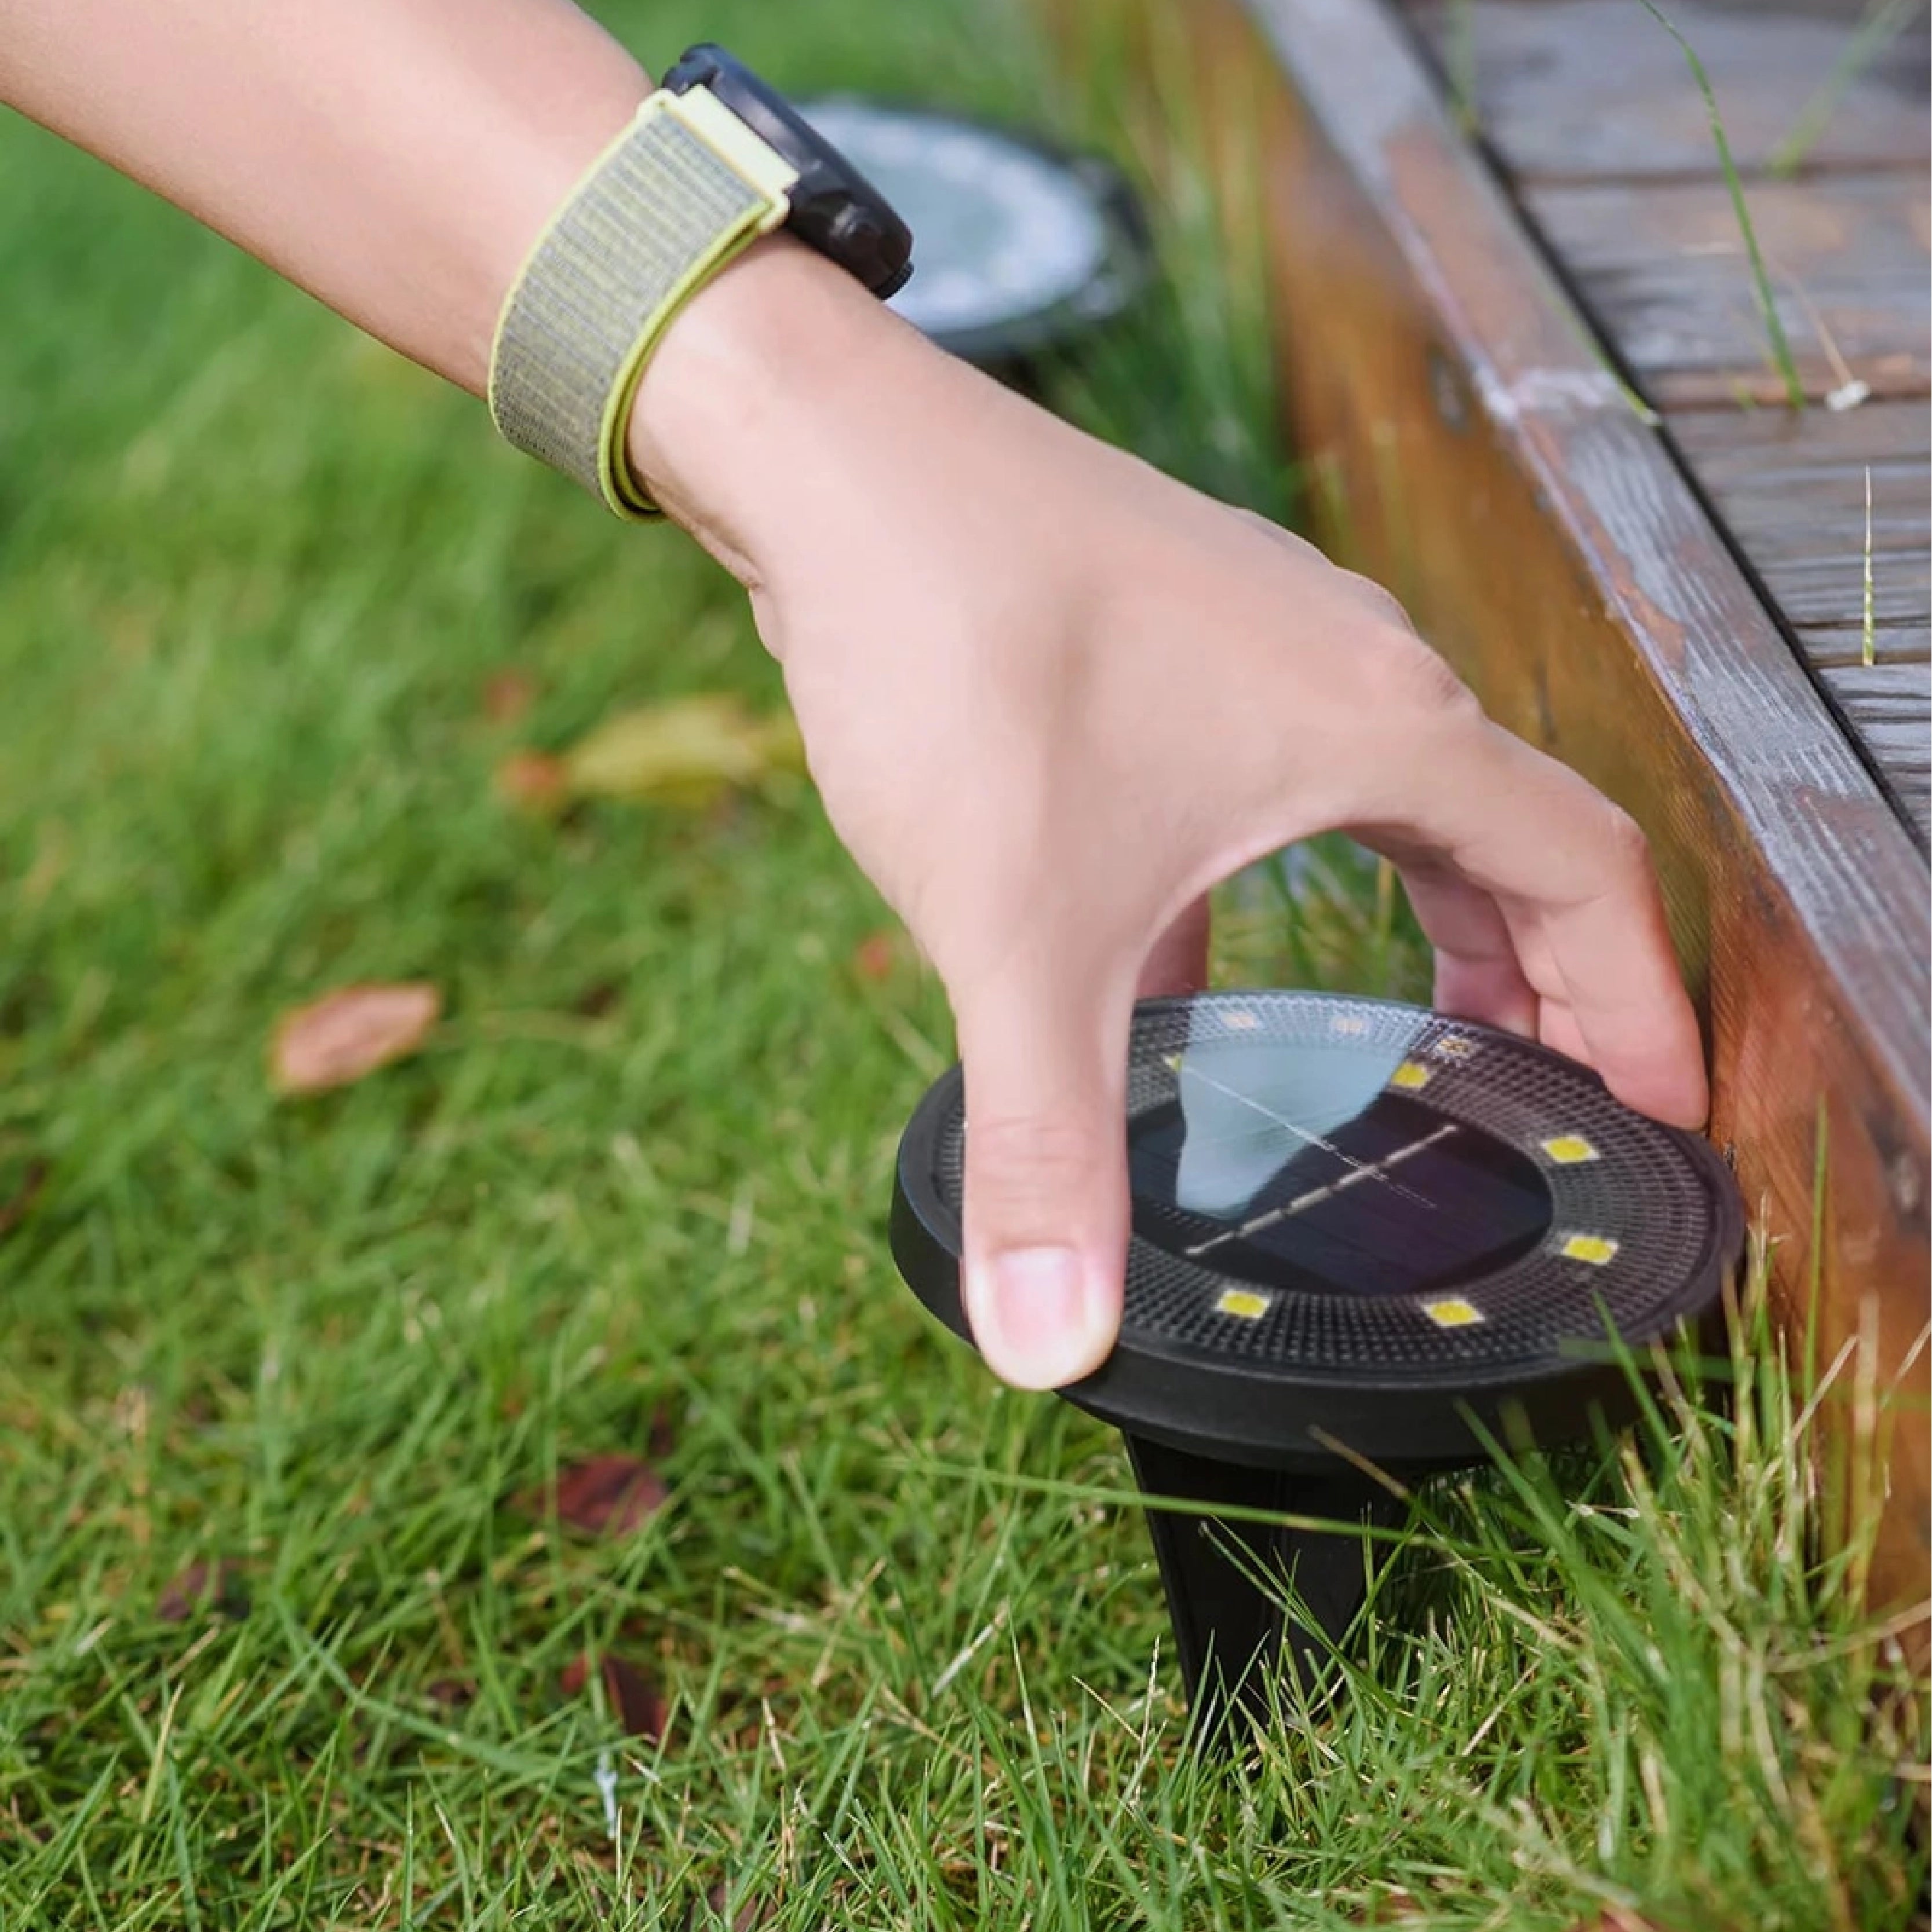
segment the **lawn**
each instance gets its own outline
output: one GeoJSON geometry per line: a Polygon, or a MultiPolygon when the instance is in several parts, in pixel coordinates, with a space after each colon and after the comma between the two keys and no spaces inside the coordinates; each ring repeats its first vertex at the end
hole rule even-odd
{"type": "MultiPolygon", "coordinates": [[[[734,588],[674,532],[625,530],[494,441],[482,413],[98,166],[19,124],[0,135],[0,1928],[884,1928],[1661,1927],[1670,1932],[1876,1932],[1910,1923],[1924,1870],[1906,1835],[1922,1741],[1864,1720],[1889,1658],[1858,1602],[1858,1554],[1820,1556],[1805,1379],[1784,1370],[1750,1294],[1731,1361],[1672,1390],[1629,1442],[1448,1486],[1426,1498],[1340,1708],[1228,1766],[1191,1757],[1154,1575],[1115,1438],[1052,1399],[1000,1391],[898,1286],[882,1234],[897,1130],[951,1049],[946,1006],[796,780],[700,808],[594,802],[558,818],[502,796],[506,760],[562,749],[615,711],[700,692],[782,702],[734,588]],[[429,980],[446,1007],[422,1052],[338,1094],[278,1098],[264,1061],[279,1016],[339,985],[429,980]],[[601,1532],[574,1501],[586,1457],[647,1456],[668,1494],[632,1490],[601,1532]]],[[[1055,386],[1061,405],[1222,493],[1291,514],[1293,470],[1274,442],[1252,267],[1214,256],[1184,173],[1162,196],[1173,282],[1092,370],[1055,386]]],[[[1123,140],[1105,99],[1057,100],[1039,51],[970,5],[634,0],[606,10],[649,62],[715,34],[799,91],[841,83],[916,93],[1123,140]]],[[[1386,880],[1329,852],[1297,902],[1258,878],[1228,896],[1222,975],[1419,992],[1423,962],[1386,880]]]]}

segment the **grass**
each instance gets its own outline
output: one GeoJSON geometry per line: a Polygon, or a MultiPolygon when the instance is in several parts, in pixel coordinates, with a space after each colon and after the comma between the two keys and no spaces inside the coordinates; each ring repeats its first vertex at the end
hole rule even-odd
{"type": "Polygon", "coordinates": [[[1886,48],[1923,11],[1924,0],[1874,0],[1846,42],[1834,64],[1798,112],[1790,129],[1767,160],[1768,172],[1788,178],[1799,172],[1856,81],[1886,48]]]}
{"type": "MultiPolygon", "coordinates": [[[[0,1256],[0,1929],[326,1928],[868,1927],[1343,1928],[1407,1910],[1420,1926],[1563,1928],[1617,1910],[1670,1927],[1876,1931],[1908,1922],[1924,1869],[1905,1831],[1922,1738],[1863,1720],[1893,1664],[1858,1599],[1856,1554],[1817,1555],[1805,1375],[1785,1366],[1754,1303],[1715,1388],[1684,1383],[1628,1441],[1444,1486],[1427,1498],[1334,1719],[1289,1729],[1233,1770],[1190,1756],[1154,1577],[1114,1440],[1053,1400],[997,1391],[896,1285],[880,1233],[896,1127],[951,1047],[942,998],[905,953],[860,950],[886,922],[806,795],[700,814],[592,807],[556,827],[500,806],[490,775],[514,746],[560,746],[619,706],[701,688],[778,698],[733,589],[674,533],[623,531],[492,443],[479,411],[353,335],[229,250],[28,128],[0,127],[0,286],[20,292],[0,346],[1,1202],[22,1196],[0,1256]],[[278,1102],[262,1065],[275,1016],[338,982],[419,976],[445,988],[448,1014],[422,1056],[336,1096],[278,1102]],[[590,1541],[517,1502],[575,1456],[644,1447],[658,1430],[670,1503],[632,1537],[590,1541]],[[625,1737],[602,1696],[561,1688],[571,1659],[609,1646],[655,1675],[670,1702],[662,1745],[625,1737]],[[170,1579],[218,1558],[236,1565],[235,1614],[159,1615],[170,1579]],[[482,694],[506,666],[536,682],[528,716],[493,723],[482,694]]],[[[1192,274],[1068,398],[1094,421],[1231,495],[1286,502],[1250,306],[1211,303],[1192,274]]],[[[710,31],[803,88],[839,79],[902,92],[944,70],[969,106],[1040,108],[1048,92],[1022,44],[963,60],[964,9],[640,4],[616,16],[654,57],[710,31]]],[[[1292,895],[1265,874],[1232,894],[1220,938],[1224,975],[1418,991],[1420,953],[1388,880],[1323,847],[1292,895]]]]}
{"type": "Polygon", "coordinates": [[[1641,0],[1642,5],[1678,44],[1704,104],[1719,164],[1748,260],[1754,295],[1766,332],[1772,358],[1784,386],[1788,406],[1794,410],[1803,410],[1806,399],[1805,390],[1792,351],[1711,80],[1700,56],[1657,0],[1641,0]]]}

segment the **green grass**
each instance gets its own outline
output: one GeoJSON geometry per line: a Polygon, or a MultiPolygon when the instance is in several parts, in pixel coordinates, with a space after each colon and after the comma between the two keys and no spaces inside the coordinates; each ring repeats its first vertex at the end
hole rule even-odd
{"type": "MultiPolygon", "coordinates": [[[[778,698],[734,590],[674,532],[624,531],[493,443],[482,416],[98,168],[14,124],[0,127],[0,1203],[44,1162],[46,1184],[0,1245],[0,1929],[703,1927],[762,1905],[770,1927],[1343,1928],[1411,1895],[1420,1925],[1562,1928],[1617,1905],[1678,1928],[1858,1932],[1906,1924],[1924,1868],[1904,1834],[1919,1738],[1865,1731],[1869,1694],[1891,1667],[1858,1602],[1856,1557],[1819,1558],[1803,1401],[1759,1322],[1744,1324],[1730,1400],[1683,1394],[1627,1443],[1446,1487],[1427,1497],[1339,1713],[1230,1771],[1190,1758],[1154,1579],[1114,1438],[1052,1400],[1002,1393],[921,1317],[892,1274],[880,1228],[897,1126],[951,1046],[942,998],[908,959],[876,980],[854,957],[884,918],[806,795],[696,814],[598,806],[554,827],[501,807],[490,774],[514,745],[558,747],[616,707],[700,688],[778,698]],[[449,1005],[427,1052],[336,1096],[275,1101],[262,1060],[278,1013],[346,980],[429,977],[449,1005]],[[633,1538],[595,1544],[515,1504],[573,1456],[644,1447],[662,1412],[670,1504],[633,1538]],[[609,1645],[656,1675],[672,1706],[661,1748],[625,1739],[598,1699],[559,1688],[572,1658],[609,1645]],[[161,1593],[190,1562],[241,1564],[246,1613],[161,1620],[161,1593]],[[529,717],[493,725],[482,688],[505,666],[537,681],[529,717]]],[[[1193,272],[1070,395],[1089,418],[1228,494],[1286,507],[1253,301],[1193,272]]],[[[623,17],[651,58],[712,31],[803,88],[842,78],[904,92],[944,70],[968,105],[1041,106],[1048,94],[1022,44],[964,58],[958,9],[640,4],[623,17]]],[[[1259,875],[1230,896],[1222,971],[1416,992],[1420,954],[1387,880],[1328,849],[1302,901],[1259,875]]],[[[1170,238],[1203,260],[1198,210],[1170,238]]]]}
{"type": "Polygon", "coordinates": [[[1802,379],[1796,365],[1712,85],[1701,58],[1658,0],[1640,0],[1640,4],[1678,46],[1705,106],[1716,153],[1748,258],[1754,296],[1766,332],[1769,355],[1784,389],[1786,404],[1793,410],[1802,410],[1807,400],[1802,379]]]}
{"type": "Polygon", "coordinates": [[[1873,0],[1854,30],[1848,37],[1832,66],[1795,117],[1791,128],[1767,160],[1768,172],[1788,178],[1797,174],[1857,81],[1892,43],[1922,12],[1925,0],[1873,0]]]}

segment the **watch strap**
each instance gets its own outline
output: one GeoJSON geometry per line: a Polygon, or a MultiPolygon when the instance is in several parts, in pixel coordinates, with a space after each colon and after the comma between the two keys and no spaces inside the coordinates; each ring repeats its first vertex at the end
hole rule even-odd
{"type": "Polygon", "coordinates": [[[649,356],[683,303],[753,240],[784,223],[796,170],[706,88],[654,92],[572,192],[536,242],[504,302],[492,348],[488,389],[491,416],[506,440],[580,483],[620,516],[639,520],[662,514],[631,472],[623,448],[632,402],[649,356]]]}

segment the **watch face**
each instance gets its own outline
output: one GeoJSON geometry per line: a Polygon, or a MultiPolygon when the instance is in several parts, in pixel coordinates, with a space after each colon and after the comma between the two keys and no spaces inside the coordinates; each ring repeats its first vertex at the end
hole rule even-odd
{"type": "Polygon", "coordinates": [[[912,274],[912,235],[897,211],[858,167],[777,91],[722,47],[705,43],[689,49],[662,77],[662,86],[675,93],[700,87],[707,89],[796,170],[786,225],[790,232],[834,262],[883,298],[902,290],[912,274]]]}
{"type": "MultiPolygon", "coordinates": [[[[1526,1406],[1558,1435],[1588,1426],[1580,1375],[1628,1388],[1619,1350],[1640,1349],[1709,1312],[1742,1249],[1742,1218],[1728,1174],[1702,1142],[1622,1108],[1586,1068],[1516,1037],[1391,1002],[1260,992],[1144,1003],[1137,1012],[1128,1069],[1125,1137],[1132,1223],[1120,1345],[1097,1375],[1067,1394],[1110,1420],[1239,1460],[1294,1460],[1316,1431],[1391,1460],[1452,1460],[1476,1452],[1468,1418],[1526,1406]]],[[[956,1072],[929,1094],[902,1143],[893,1226],[895,1256],[934,1312],[963,1334],[957,1265],[968,1121],[956,1072]]]]}
{"type": "Polygon", "coordinates": [[[1066,157],[1010,132],[950,116],[838,96],[805,104],[803,114],[901,212],[918,239],[919,274],[892,301],[897,311],[941,345],[976,361],[997,362],[1066,344],[1120,310],[1144,281],[1149,266],[1142,222],[1118,173],[1092,158],[1066,157]]]}

